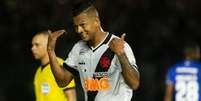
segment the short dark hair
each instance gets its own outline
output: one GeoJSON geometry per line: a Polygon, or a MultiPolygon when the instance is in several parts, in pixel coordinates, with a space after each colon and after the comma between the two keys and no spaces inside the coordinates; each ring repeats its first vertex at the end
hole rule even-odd
{"type": "Polygon", "coordinates": [[[93,4],[94,2],[94,0],[88,0],[90,1],[85,2],[87,1],[84,1],[74,4],[72,11],[73,16],[76,16],[87,10],[87,11],[91,9],[96,10],[96,9],[93,4]]]}

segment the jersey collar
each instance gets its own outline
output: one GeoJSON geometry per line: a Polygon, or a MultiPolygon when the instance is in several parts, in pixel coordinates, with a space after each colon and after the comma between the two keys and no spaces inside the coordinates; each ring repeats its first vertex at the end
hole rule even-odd
{"type": "Polygon", "coordinates": [[[45,65],[41,65],[41,72],[49,63],[50,62],[46,63],[45,65]]]}
{"type": "Polygon", "coordinates": [[[95,52],[98,48],[104,44],[107,44],[109,41],[112,35],[112,33],[111,35],[108,31],[107,34],[105,38],[103,38],[105,39],[101,41],[95,48],[91,47],[87,42],[87,44],[92,51],[95,52]]]}

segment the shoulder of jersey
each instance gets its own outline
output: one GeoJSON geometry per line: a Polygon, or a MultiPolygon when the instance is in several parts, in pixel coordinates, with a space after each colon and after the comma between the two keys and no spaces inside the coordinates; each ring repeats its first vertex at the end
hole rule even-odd
{"type": "Polygon", "coordinates": [[[87,44],[85,41],[81,40],[79,40],[75,45],[79,44],[80,45],[87,44]]]}
{"type": "Polygon", "coordinates": [[[87,42],[86,42],[82,40],[78,41],[77,43],[75,43],[74,47],[79,48],[77,47],[82,47],[87,46],[87,42]]]}

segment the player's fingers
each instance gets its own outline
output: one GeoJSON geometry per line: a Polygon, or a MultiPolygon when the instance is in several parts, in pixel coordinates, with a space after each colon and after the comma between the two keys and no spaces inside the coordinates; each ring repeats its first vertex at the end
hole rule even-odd
{"type": "Polygon", "coordinates": [[[57,32],[63,33],[66,31],[63,29],[61,30],[60,30],[57,32]]]}
{"type": "Polygon", "coordinates": [[[125,40],[126,33],[123,33],[121,36],[121,40],[125,40]]]}
{"type": "Polygon", "coordinates": [[[52,34],[54,37],[58,37],[62,35],[65,31],[66,30],[57,30],[59,31],[52,32],[52,34]]]}
{"type": "Polygon", "coordinates": [[[56,32],[60,35],[61,35],[66,32],[64,31],[66,30],[60,30],[56,32]]]}

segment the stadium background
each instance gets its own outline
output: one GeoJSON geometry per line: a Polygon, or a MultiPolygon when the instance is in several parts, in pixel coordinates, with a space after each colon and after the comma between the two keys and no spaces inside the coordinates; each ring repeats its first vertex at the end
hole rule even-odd
{"type": "MultiPolygon", "coordinates": [[[[95,4],[99,11],[102,22],[103,28],[108,31],[116,33],[116,35],[121,35],[123,32],[127,32],[126,40],[131,46],[135,54],[141,75],[141,86],[134,94],[135,101],[162,101],[164,94],[164,86],[165,74],[169,66],[177,61],[182,59],[182,47],[185,42],[192,40],[201,43],[201,1],[199,0],[96,0],[95,4]]],[[[30,50],[32,37],[36,32],[48,29],[56,30],[59,29],[65,29],[70,33],[59,39],[56,52],[60,57],[65,58],[72,46],[79,38],[73,31],[71,19],[70,20],[72,3],[79,0],[0,0],[0,60],[0,101],[33,101],[34,99],[32,80],[33,80],[33,76],[38,65],[33,58],[30,50]]]]}

